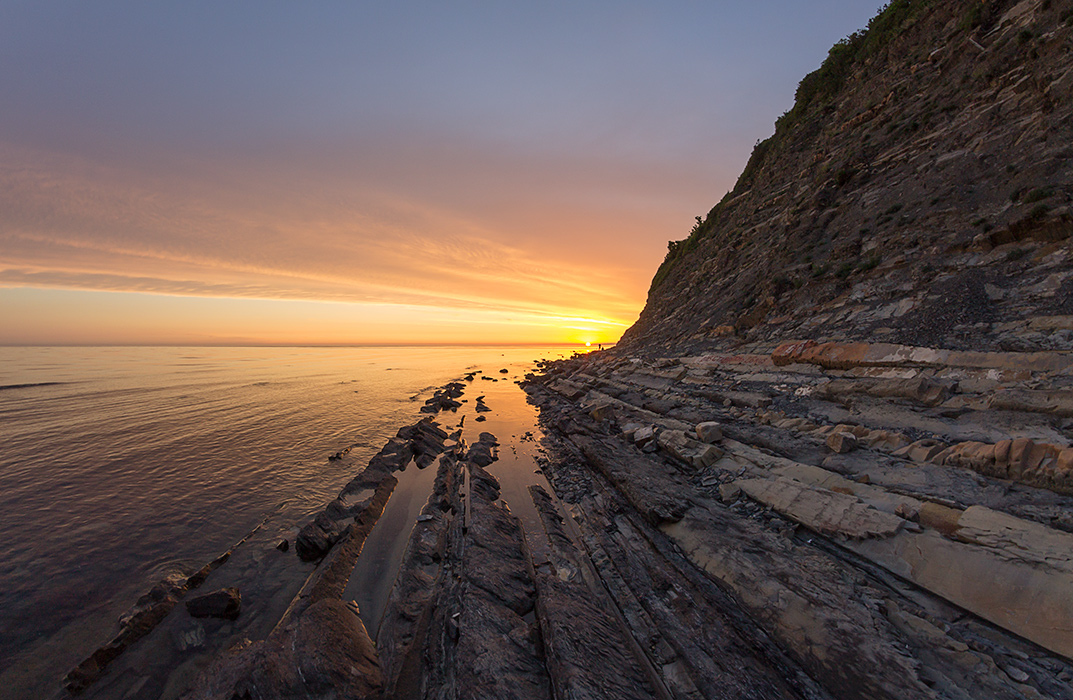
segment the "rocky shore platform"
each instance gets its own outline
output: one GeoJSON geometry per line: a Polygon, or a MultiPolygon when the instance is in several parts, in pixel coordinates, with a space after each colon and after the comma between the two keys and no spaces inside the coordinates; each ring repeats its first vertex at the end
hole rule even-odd
{"type": "Polygon", "coordinates": [[[1063,404],[1072,360],[1066,353],[977,353],[892,345],[810,342],[740,345],[699,356],[658,359],[595,355],[550,365],[525,388],[541,408],[554,468],[548,470],[552,483],[569,506],[596,559],[611,562],[606,580],[622,580],[620,606],[637,599],[637,614],[673,648],[686,640],[696,648],[667,657],[706,696],[780,697],[773,691],[726,690],[718,685],[728,673],[712,673],[726,658],[704,596],[681,603],[690,576],[714,585],[727,601],[717,609],[734,612],[724,629],[766,641],[816,686],[791,687],[784,693],[853,698],[1071,697],[1073,645],[1073,539],[1070,422],[1063,404]],[[630,565],[635,551],[651,548],[684,573],[648,591],[649,574],[630,565]],[[675,634],[665,615],[678,606],[699,618],[675,634]]]}
{"type": "MultiPolygon", "coordinates": [[[[480,403],[463,398],[474,380],[452,383],[428,400],[434,414],[400,430],[325,510],[299,530],[286,561],[311,568],[275,622],[256,637],[229,632],[171,697],[230,700],[268,698],[1073,698],[1073,460],[1067,435],[1072,428],[1063,400],[1072,362],[1062,353],[955,353],[920,347],[803,342],[745,345],[697,356],[645,360],[618,349],[548,363],[516,383],[484,384],[480,403]],[[383,572],[386,597],[382,612],[360,609],[346,593],[362,562],[363,547],[399,492],[399,481],[416,470],[431,477],[396,563],[383,572]],[[489,417],[474,429],[465,425],[479,415],[489,417]]],[[[230,599],[218,593],[221,620],[230,599]]]]}

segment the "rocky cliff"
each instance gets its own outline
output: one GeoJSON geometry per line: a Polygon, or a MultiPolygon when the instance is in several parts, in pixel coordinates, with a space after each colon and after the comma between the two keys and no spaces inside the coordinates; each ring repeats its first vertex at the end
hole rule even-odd
{"type": "Polygon", "coordinates": [[[965,0],[945,2],[902,0],[891,3],[863,30],[835,45],[820,69],[801,80],[794,107],[777,121],[774,135],[757,146],[735,186],[695,227],[689,238],[670,243],[667,257],[655,275],[644,312],[620,342],[625,348],[654,355],[683,354],[731,342],[787,338],[874,339],[903,344],[998,350],[1071,349],[1073,324],[1035,319],[1073,314],[1069,238],[1073,231],[1069,205],[1073,190],[1073,5],[1047,0],[965,0]]]}

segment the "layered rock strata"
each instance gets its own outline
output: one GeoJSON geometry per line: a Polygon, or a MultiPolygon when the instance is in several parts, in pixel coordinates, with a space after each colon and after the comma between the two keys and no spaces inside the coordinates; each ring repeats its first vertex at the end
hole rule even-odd
{"type": "MultiPolygon", "coordinates": [[[[891,354],[888,348],[841,353],[838,364],[789,360],[784,345],[738,346],[735,351],[652,361],[605,354],[550,365],[526,387],[541,408],[553,457],[544,469],[583,530],[597,543],[625,525],[619,512],[634,513],[631,529],[640,528],[653,544],[662,537],[668,562],[682,558],[729,593],[742,633],[764,634],[825,691],[839,697],[1068,697],[1073,642],[1070,574],[1073,557],[1071,499],[1032,476],[1054,451],[1041,448],[1036,471],[989,473],[974,470],[950,456],[976,454],[985,437],[995,444],[1001,431],[1021,444],[1014,462],[1031,465],[1031,445],[1058,441],[1062,430],[1036,412],[1002,409],[952,410],[944,403],[966,398],[961,387],[984,393],[997,378],[954,385],[927,372],[969,371],[947,359],[922,366],[912,358],[943,355],[922,347],[891,354]],[[868,380],[860,393],[824,391],[827,384],[867,379],[876,366],[865,358],[888,357],[883,370],[901,372],[889,393],[868,380]],[[682,436],[713,435],[721,456],[708,465],[681,451],[682,436]],[[841,433],[854,437],[858,445],[851,451],[836,450],[829,437],[841,433]]],[[[1062,363],[997,353],[988,357],[988,372],[1018,372],[1041,391],[1063,371],[1062,363]]],[[[626,568],[630,554],[616,547],[611,568],[626,568]]],[[[700,660],[718,655],[702,647],[700,660]]],[[[632,583],[623,573],[606,577],[632,583]]]]}

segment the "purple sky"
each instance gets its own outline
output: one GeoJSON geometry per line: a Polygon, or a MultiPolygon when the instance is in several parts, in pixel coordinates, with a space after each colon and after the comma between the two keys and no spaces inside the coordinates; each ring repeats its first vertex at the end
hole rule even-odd
{"type": "Polygon", "coordinates": [[[879,3],[847,0],[803,2],[541,3],[47,2],[0,1],[0,318],[0,343],[430,342],[612,339],[635,319],[669,239],[678,239],[731,187],[756,140],[769,135],[802,76],[819,65],[831,44],[868,22],[879,3]]]}

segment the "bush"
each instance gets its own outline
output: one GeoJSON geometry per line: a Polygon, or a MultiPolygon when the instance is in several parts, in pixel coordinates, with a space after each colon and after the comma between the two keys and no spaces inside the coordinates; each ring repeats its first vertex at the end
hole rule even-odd
{"type": "Polygon", "coordinates": [[[663,262],[657,270],[650,286],[650,292],[662,283],[676,263],[697,247],[700,242],[711,228],[714,221],[712,214],[718,210],[720,205],[716,206],[709,214],[707,219],[703,219],[699,216],[695,216],[695,222],[688,237],[679,241],[668,241],[668,251],[663,262]]]}
{"type": "Polygon", "coordinates": [[[1001,17],[1006,7],[1011,4],[1010,0],[983,0],[974,3],[959,23],[959,30],[974,30],[978,29],[985,33],[990,30],[1001,17]]]}
{"type": "Polygon", "coordinates": [[[856,67],[877,53],[899,34],[908,22],[916,17],[930,4],[931,0],[894,0],[882,8],[869,22],[866,28],[849,35],[835,44],[819,69],[805,76],[799,84],[795,97],[794,111],[803,110],[815,100],[831,97],[838,93],[845,81],[856,67]]]}
{"type": "Polygon", "coordinates": [[[1055,190],[1051,187],[1046,187],[1044,188],[1039,188],[1032,190],[1029,194],[1025,196],[1023,201],[1027,204],[1034,203],[1053,196],[1055,190]]]}
{"type": "Polygon", "coordinates": [[[1050,206],[1043,204],[1039,204],[1030,211],[1027,218],[1030,220],[1035,221],[1043,218],[1050,210],[1050,206]]]}
{"type": "Polygon", "coordinates": [[[845,167],[836,172],[835,181],[837,186],[841,187],[848,183],[857,172],[857,169],[852,167],[845,167]]]}
{"type": "Polygon", "coordinates": [[[879,265],[881,258],[878,254],[875,254],[857,264],[857,269],[864,272],[869,271],[875,268],[879,265]]]}

